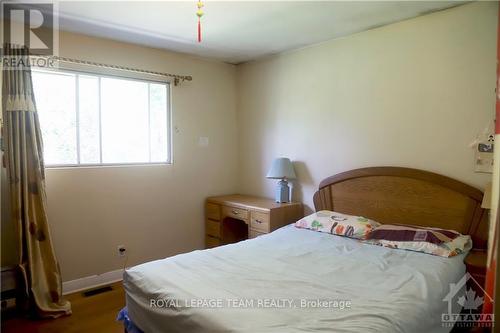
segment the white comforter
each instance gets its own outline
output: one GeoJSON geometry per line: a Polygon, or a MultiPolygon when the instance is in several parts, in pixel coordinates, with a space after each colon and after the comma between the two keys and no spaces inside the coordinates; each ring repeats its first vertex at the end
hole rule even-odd
{"type": "Polygon", "coordinates": [[[441,313],[446,312],[447,304],[441,300],[449,292],[449,283],[458,281],[465,272],[463,255],[451,258],[444,258],[409,251],[390,249],[362,243],[352,239],[287,226],[268,235],[230,245],[202,251],[197,251],[147,263],[128,269],[124,275],[129,315],[133,322],[146,333],[167,332],[294,332],[313,331],[346,332],[444,332],[451,330],[441,326],[441,313]],[[314,300],[331,300],[327,307],[304,306],[307,299],[314,304],[314,300]],[[334,308],[336,300],[351,301],[351,308],[334,308]]]}

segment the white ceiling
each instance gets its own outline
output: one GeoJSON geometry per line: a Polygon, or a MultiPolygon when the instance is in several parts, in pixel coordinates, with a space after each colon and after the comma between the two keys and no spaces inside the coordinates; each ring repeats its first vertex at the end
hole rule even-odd
{"type": "Polygon", "coordinates": [[[203,41],[199,44],[196,39],[197,28],[196,1],[59,1],[60,29],[70,31],[186,53],[204,57],[208,57],[232,63],[240,63],[268,55],[302,47],[335,38],[450,7],[463,3],[455,1],[314,1],[213,1],[207,0],[204,8],[205,14],[202,19],[203,41]]]}

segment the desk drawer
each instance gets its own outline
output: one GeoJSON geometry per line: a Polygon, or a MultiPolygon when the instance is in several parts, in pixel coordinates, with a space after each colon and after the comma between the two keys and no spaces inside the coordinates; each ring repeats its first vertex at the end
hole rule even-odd
{"type": "Polygon", "coordinates": [[[251,211],[250,227],[256,231],[261,232],[265,232],[263,233],[269,232],[270,227],[269,218],[269,214],[255,211],[251,211]]]}
{"type": "Polygon", "coordinates": [[[211,248],[216,247],[221,245],[221,241],[217,238],[212,237],[210,236],[206,236],[205,239],[206,248],[211,248]]]}
{"type": "Polygon", "coordinates": [[[259,236],[263,235],[266,233],[259,232],[252,229],[249,229],[249,239],[258,237],[259,236]]]}
{"type": "Polygon", "coordinates": [[[220,206],[216,204],[210,203],[206,203],[206,217],[209,219],[219,221],[221,216],[220,215],[220,206]]]}
{"type": "Polygon", "coordinates": [[[205,232],[207,235],[215,237],[220,238],[220,222],[214,221],[207,219],[206,221],[206,225],[205,232]]]}
{"type": "Polygon", "coordinates": [[[222,209],[222,213],[224,217],[229,217],[245,221],[247,224],[248,222],[248,211],[243,209],[236,208],[227,206],[223,206],[222,209]]]}

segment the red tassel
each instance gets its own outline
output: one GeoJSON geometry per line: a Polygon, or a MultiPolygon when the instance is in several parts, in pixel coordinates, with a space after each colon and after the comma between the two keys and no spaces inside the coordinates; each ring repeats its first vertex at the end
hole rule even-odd
{"type": "Polygon", "coordinates": [[[198,42],[201,42],[201,27],[200,18],[198,18],[198,42]]]}

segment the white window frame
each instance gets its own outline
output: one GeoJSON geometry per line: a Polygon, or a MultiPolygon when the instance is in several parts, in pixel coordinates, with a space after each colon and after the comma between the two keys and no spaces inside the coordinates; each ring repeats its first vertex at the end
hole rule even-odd
{"type": "MultiPolygon", "coordinates": [[[[172,107],[172,101],[171,96],[172,84],[172,80],[159,80],[158,76],[141,73],[132,72],[123,74],[124,70],[103,68],[88,65],[76,64],[59,64],[59,68],[36,67],[32,67],[32,71],[39,72],[44,72],[67,73],[75,75],[89,75],[98,77],[99,86],[99,155],[100,163],[80,163],[79,97],[78,93],[75,95],[76,101],[75,111],[76,125],[76,144],[77,164],[45,164],[45,168],[50,169],[75,168],[88,168],[109,167],[132,166],[165,165],[169,165],[173,164],[173,144],[172,107]],[[166,117],[167,121],[167,136],[168,140],[167,144],[168,152],[166,161],[158,162],[136,162],[102,163],[102,150],[101,95],[101,78],[114,78],[123,79],[148,83],[162,84],[166,85],[167,113],[166,117]]],[[[151,143],[149,139],[148,151],[151,159],[151,143]]],[[[78,80],[76,80],[75,88],[77,92],[79,88],[78,80]]],[[[148,118],[150,113],[148,101],[148,118]]]]}

